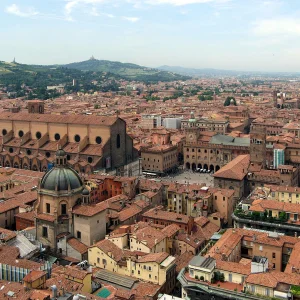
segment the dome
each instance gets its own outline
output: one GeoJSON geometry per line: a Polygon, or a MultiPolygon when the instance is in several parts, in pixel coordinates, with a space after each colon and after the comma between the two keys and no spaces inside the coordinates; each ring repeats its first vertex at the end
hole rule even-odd
{"type": "Polygon", "coordinates": [[[82,195],[87,196],[90,194],[89,190],[85,188],[82,192],[82,195]]]}
{"type": "MultiPolygon", "coordinates": [[[[70,189],[73,190],[80,188],[84,185],[83,184],[78,174],[72,169],[68,167],[54,167],[42,177],[40,188],[42,189],[54,191],[68,191],[70,185],[70,189]]],[[[57,150],[60,151],[62,150],[57,150]]]]}
{"type": "Polygon", "coordinates": [[[64,150],[60,149],[56,151],[56,157],[63,157],[67,154],[66,153],[64,150]]]}

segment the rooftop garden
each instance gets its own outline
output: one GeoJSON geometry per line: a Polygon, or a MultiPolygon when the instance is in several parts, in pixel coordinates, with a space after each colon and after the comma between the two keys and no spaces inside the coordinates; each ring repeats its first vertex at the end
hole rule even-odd
{"type": "Polygon", "coordinates": [[[268,212],[268,211],[261,212],[257,212],[253,211],[254,212],[246,212],[241,209],[237,209],[234,211],[234,215],[238,217],[243,219],[247,219],[255,221],[259,221],[271,223],[286,223],[288,220],[287,216],[285,212],[280,212],[278,218],[272,217],[268,212]]]}

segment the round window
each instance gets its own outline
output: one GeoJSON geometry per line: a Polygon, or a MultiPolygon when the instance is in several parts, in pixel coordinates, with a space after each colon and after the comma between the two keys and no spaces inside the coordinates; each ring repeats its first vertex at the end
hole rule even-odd
{"type": "Polygon", "coordinates": [[[97,144],[101,144],[102,140],[103,139],[99,136],[97,136],[95,140],[97,144]]]}
{"type": "Polygon", "coordinates": [[[88,163],[92,163],[93,162],[93,158],[92,157],[88,157],[88,163]]]}
{"type": "Polygon", "coordinates": [[[60,140],[60,134],[56,133],[54,137],[56,141],[60,140]]]}
{"type": "Polygon", "coordinates": [[[45,154],[48,159],[50,156],[50,152],[46,152],[45,154]]]}
{"type": "Polygon", "coordinates": [[[31,153],[32,153],[30,149],[27,149],[26,153],[28,154],[26,155],[31,155],[31,153]]]}
{"type": "Polygon", "coordinates": [[[79,135],[77,133],[77,136],[76,134],[74,138],[75,142],[78,142],[76,143],[80,142],[81,139],[79,135]]]}
{"type": "Polygon", "coordinates": [[[9,149],[10,154],[11,153],[13,153],[13,148],[11,146],[9,149]]]}
{"type": "Polygon", "coordinates": [[[40,137],[42,136],[40,132],[36,132],[36,138],[38,139],[42,138],[40,137]]]}
{"type": "Polygon", "coordinates": [[[2,134],[4,137],[7,133],[7,130],[5,129],[2,130],[2,134]]]}
{"type": "Polygon", "coordinates": [[[19,134],[19,137],[23,137],[24,133],[21,129],[18,134],[19,134]]]}

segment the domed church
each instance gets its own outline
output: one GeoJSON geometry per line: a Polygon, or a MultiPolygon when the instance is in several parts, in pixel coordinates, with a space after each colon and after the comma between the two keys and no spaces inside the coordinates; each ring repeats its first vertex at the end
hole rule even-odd
{"type": "Polygon", "coordinates": [[[81,205],[89,205],[90,203],[89,190],[86,189],[80,177],[75,170],[74,170],[67,165],[67,156],[64,150],[61,149],[56,152],[55,163],[54,167],[45,174],[39,183],[38,190],[38,199],[35,207],[36,217],[36,237],[43,245],[48,246],[54,251],[61,251],[58,246],[61,238],[74,236],[74,218],[72,212],[74,207],[81,205]]]}

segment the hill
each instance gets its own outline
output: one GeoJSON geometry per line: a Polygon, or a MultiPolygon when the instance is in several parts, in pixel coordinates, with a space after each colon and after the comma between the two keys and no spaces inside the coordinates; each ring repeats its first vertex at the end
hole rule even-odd
{"type": "Polygon", "coordinates": [[[118,75],[110,73],[96,72],[89,71],[85,72],[75,69],[70,69],[60,66],[30,65],[15,63],[0,62],[0,87],[4,88],[8,93],[14,97],[28,96],[28,99],[35,98],[46,99],[60,95],[56,89],[47,89],[47,86],[63,86],[64,92],[69,93],[76,92],[115,91],[119,90],[118,80],[123,79],[118,75]],[[73,79],[75,79],[78,84],[73,86],[73,79]]]}
{"type": "Polygon", "coordinates": [[[64,65],[64,67],[72,69],[77,69],[83,71],[108,72],[118,75],[129,80],[133,80],[146,82],[169,81],[184,80],[189,79],[189,76],[181,75],[177,74],[173,72],[149,68],[129,63],[124,63],[112,61],[104,60],[99,60],[92,58],[88,60],[80,62],[72,63],[64,65]]]}

